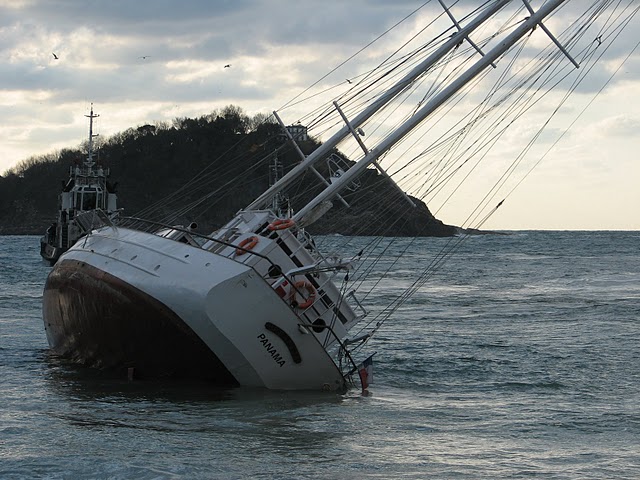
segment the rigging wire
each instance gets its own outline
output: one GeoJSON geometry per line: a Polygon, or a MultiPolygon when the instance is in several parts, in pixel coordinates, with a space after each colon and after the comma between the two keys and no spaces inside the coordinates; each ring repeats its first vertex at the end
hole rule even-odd
{"type": "Polygon", "coordinates": [[[363,52],[375,43],[392,31],[419,11],[432,0],[428,0],[421,5],[409,14],[395,24],[349,57],[337,66],[299,94],[279,108],[278,111],[281,111],[289,107],[291,103],[330,75],[344,65],[363,52]]]}
{"type": "MultiPolygon", "coordinates": [[[[510,50],[509,62],[492,87],[478,105],[416,155],[411,155],[408,161],[401,160],[403,152],[410,152],[435,130],[438,119],[425,122],[414,135],[399,142],[394,149],[395,159],[390,155],[385,159],[391,168],[391,175],[413,188],[418,185],[416,197],[421,200],[444,194],[446,204],[485,159],[489,148],[495,144],[515,122],[571,74],[561,67],[552,67],[552,61],[562,54],[554,48],[550,55],[548,49],[528,63],[516,70],[516,63],[527,47],[527,37],[510,50]]],[[[581,21],[565,31],[565,46],[575,46],[595,22],[609,11],[597,40],[580,52],[583,62],[591,66],[579,74],[557,107],[519,154],[510,163],[461,225],[470,228],[481,228],[575,123],[579,116],[539,160],[533,165],[497,205],[489,207],[521,165],[533,145],[558,111],[608,49],[611,43],[597,54],[601,42],[617,38],[632,19],[610,32],[609,28],[628,10],[606,10],[613,2],[595,2],[581,21]]],[[[386,135],[376,122],[397,125],[413,115],[425,101],[437,93],[477,53],[469,47],[454,50],[444,59],[408,87],[383,109],[375,121],[370,120],[368,134],[386,135]],[[397,113],[400,120],[391,122],[397,113]]],[[[352,286],[366,299],[393,270],[400,258],[415,246],[417,238],[402,240],[382,237],[406,225],[410,217],[399,215],[384,225],[375,218],[375,234],[366,243],[362,262],[356,266],[350,280],[352,286]]],[[[355,112],[367,101],[377,98],[388,84],[425,57],[444,37],[440,36],[437,41],[420,46],[401,56],[401,49],[396,50],[375,68],[364,74],[352,88],[336,97],[347,113],[355,112]]],[[[470,235],[465,234],[447,240],[428,265],[423,266],[407,289],[373,316],[360,330],[370,329],[373,324],[375,331],[422,286],[435,274],[447,258],[459,249],[470,235]]],[[[202,189],[209,189],[216,181],[213,177],[222,173],[236,178],[240,168],[232,155],[241,142],[237,142],[223,152],[219,158],[229,159],[223,171],[214,171],[213,162],[202,169],[199,175],[173,194],[144,209],[144,214],[155,214],[202,189]]],[[[169,218],[174,219],[192,212],[202,215],[217,204],[216,196],[238,182],[229,180],[200,197],[173,211],[169,218]]],[[[404,199],[392,189],[383,194],[364,197],[356,206],[363,209],[378,202],[381,217],[393,214],[404,199]]],[[[340,122],[330,104],[325,108],[319,108],[303,118],[315,131],[329,131],[340,122]]],[[[285,110],[297,104],[311,89],[426,5],[427,1],[402,20],[346,60],[284,105],[278,110],[285,110]]],[[[484,81],[489,69],[452,98],[441,111],[451,112],[472,96],[474,87],[484,81]]],[[[287,192],[294,203],[308,195],[299,181],[287,192]]],[[[377,180],[364,185],[360,193],[380,192],[379,186],[387,180],[378,175],[377,180]]],[[[262,169],[272,153],[257,156],[249,171],[254,174],[262,169]]],[[[515,14],[498,31],[502,33],[514,27],[515,14]]],[[[336,84],[304,99],[335,92],[336,84]]],[[[363,223],[354,227],[356,234],[368,231],[369,225],[363,223]]],[[[478,43],[483,47],[499,35],[495,33],[478,43]]],[[[596,95],[600,94],[624,64],[623,62],[596,95]]],[[[244,182],[266,178],[263,174],[250,178],[245,174],[244,182]]],[[[279,154],[292,147],[282,144],[276,150],[279,154]]],[[[346,239],[342,245],[353,245],[353,239],[346,239]]],[[[639,46],[640,41],[626,58],[625,63],[639,46]]],[[[351,145],[348,157],[359,146],[351,145]]],[[[595,101],[595,96],[580,115],[595,101]]]]}
{"type": "MultiPolygon", "coordinates": [[[[422,285],[432,276],[444,259],[447,256],[457,249],[461,243],[469,235],[464,235],[459,242],[450,242],[454,244],[442,249],[441,254],[434,257],[434,261],[417,277],[416,281],[406,293],[398,297],[396,302],[388,306],[373,319],[360,329],[361,332],[368,328],[375,322],[375,326],[371,334],[372,334],[388,319],[390,314],[398,308],[422,285]]],[[[609,78],[606,83],[596,94],[596,95],[580,113],[580,117],[588,107],[610,82],[617,72],[621,69],[624,64],[637,49],[640,45],[639,41],[632,50],[609,78]]],[[[572,87],[561,100],[561,104],[565,102],[567,97],[576,89],[578,84],[582,82],[588,72],[585,72],[576,79],[572,87]]],[[[478,222],[478,226],[484,224],[490,216],[494,214],[503,203],[504,198],[478,222]]],[[[634,10],[632,15],[627,17],[627,21],[623,25],[618,27],[617,37],[621,32],[628,24],[640,8],[638,7],[634,10]]],[[[598,58],[599,59],[605,54],[604,50],[598,58]]],[[[575,124],[577,119],[573,121],[569,128],[575,124]]],[[[557,109],[552,112],[551,116],[555,115],[557,109]]],[[[601,37],[597,37],[598,42],[601,42],[601,37]]],[[[595,62],[589,68],[590,71],[595,64],[595,62]]],[[[508,194],[512,193],[515,187],[508,194]]],[[[541,158],[536,164],[540,162],[541,158]]],[[[526,175],[532,171],[530,170],[526,175]]]]}
{"type": "MultiPolygon", "coordinates": [[[[598,91],[583,108],[566,129],[564,130],[547,150],[531,167],[523,176],[512,188],[505,196],[505,200],[512,195],[519,186],[547,156],[572,128],[595,101],[602,93],[621,69],[636,51],[640,46],[640,40],[627,55],[624,59],[612,73],[606,81],[598,91]]],[[[640,9],[638,6],[632,15],[634,16],[640,9]]],[[[609,45],[602,53],[599,58],[601,58],[609,47],[609,45]]],[[[593,42],[599,42],[602,40],[597,37],[593,42]]],[[[616,36],[617,37],[621,32],[620,30],[616,36]]],[[[590,69],[594,67],[595,63],[590,68],[590,69]]],[[[628,18],[630,22],[632,17],[628,18]]]]}

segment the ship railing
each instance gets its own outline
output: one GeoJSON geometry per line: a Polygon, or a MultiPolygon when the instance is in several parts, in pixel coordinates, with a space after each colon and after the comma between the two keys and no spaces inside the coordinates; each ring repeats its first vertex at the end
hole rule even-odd
{"type": "MultiPolygon", "coordinates": [[[[160,231],[170,230],[181,233],[189,238],[197,239],[197,242],[186,241],[196,248],[202,248],[203,244],[213,242],[223,247],[230,247],[234,249],[243,251],[250,256],[259,257],[271,266],[264,275],[258,271],[254,266],[248,265],[252,270],[275,288],[279,281],[273,282],[274,278],[279,278],[280,283],[288,282],[292,289],[302,296],[304,292],[295,286],[294,276],[303,273],[308,273],[318,271],[325,271],[327,267],[326,262],[320,261],[316,264],[285,272],[267,256],[255,251],[240,246],[229,241],[198,233],[179,225],[170,225],[163,223],[135,217],[120,217],[118,224],[121,228],[135,226],[136,230],[155,234],[160,231]]],[[[300,321],[300,325],[308,330],[327,329],[340,347],[340,351],[347,351],[337,334],[333,330],[331,325],[313,323],[313,318],[320,318],[320,316],[310,316],[304,310],[295,312],[300,321]]],[[[328,355],[332,357],[337,356],[329,353],[327,341],[323,346],[328,355]]],[[[222,254],[213,252],[210,247],[205,250],[217,255],[222,254]]],[[[170,239],[174,241],[185,241],[176,237],[170,239]]],[[[354,361],[349,356],[350,364],[354,361]]]]}
{"type": "Polygon", "coordinates": [[[78,225],[84,233],[88,233],[96,229],[104,227],[110,227],[115,230],[116,228],[111,217],[104,211],[100,209],[94,209],[76,215],[75,220],[78,225]]]}
{"type": "MultiPolygon", "coordinates": [[[[197,239],[197,242],[192,242],[186,241],[193,247],[203,249],[202,244],[213,242],[224,247],[231,247],[235,251],[240,250],[247,254],[258,257],[267,262],[270,266],[267,273],[263,275],[259,272],[253,266],[249,265],[256,273],[267,281],[273,279],[269,272],[278,272],[279,277],[281,274],[288,283],[302,295],[303,292],[297,289],[294,285],[293,277],[287,274],[267,256],[244,247],[235,244],[229,241],[196,232],[191,229],[178,225],[170,225],[160,222],[144,219],[137,217],[121,217],[117,225],[123,228],[133,228],[134,225],[136,230],[156,234],[160,231],[168,231],[181,232],[183,237],[197,239]]],[[[186,242],[179,237],[175,237],[171,238],[166,235],[162,235],[174,241],[186,242]]],[[[213,252],[211,248],[205,249],[216,255],[222,255],[219,253],[213,252]]]]}
{"type": "MultiPolygon", "coordinates": [[[[270,284],[274,279],[273,273],[277,271],[280,282],[288,282],[292,289],[302,296],[303,292],[295,286],[294,276],[299,274],[327,270],[327,260],[320,261],[316,264],[285,272],[267,256],[255,251],[237,245],[229,241],[198,233],[179,225],[171,225],[135,217],[120,217],[118,225],[122,227],[134,225],[137,230],[152,233],[169,229],[194,239],[198,239],[198,242],[187,242],[195,248],[202,248],[202,244],[209,244],[213,242],[223,247],[228,247],[241,250],[247,254],[259,257],[270,265],[268,272],[264,275],[257,271],[254,266],[248,265],[254,272],[270,284]]],[[[357,365],[352,357],[348,346],[355,342],[355,340],[341,339],[333,329],[333,322],[329,324],[314,323],[313,318],[320,318],[320,316],[309,316],[305,310],[299,311],[291,307],[300,322],[298,326],[301,330],[310,333],[325,328],[336,342],[325,341],[323,345],[324,350],[334,361],[338,367],[345,381],[353,383],[352,375],[357,369],[357,365]],[[344,359],[347,363],[343,364],[344,359]]],[[[343,300],[351,297],[353,292],[349,293],[343,300]]],[[[278,280],[271,287],[277,286],[278,280]]],[[[211,248],[205,249],[211,253],[211,248]]],[[[181,241],[175,237],[174,241],[181,241]]]]}
{"type": "MultiPolygon", "coordinates": [[[[359,369],[359,365],[354,359],[351,351],[348,347],[352,345],[360,346],[370,338],[370,334],[366,334],[353,339],[346,338],[342,339],[338,336],[330,325],[314,325],[310,326],[302,323],[298,325],[301,331],[312,329],[326,329],[335,340],[335,344],[339,346],[337,351],[332,355],[327,351],[330,356],[334,357],[334,360],[345,380],[354,385],[353,376],[359,369]],[[347,363],[342,363],[344,359],[347,363]]],[[[363,391],[366,387],[362,383],[362,378],[359,377],[363,391]]]]}
{"type": "MultiPolygon", "coordinates": [[[[290,250],[287,254],[294,264],[298,265],[302,262],[302,266],[290,269],[273,283],[272,287],[276,289],[283,284],[288,277],[298,279],[302,276],[311,283],[318,293],[316,301],[306,309],[300,310],[299,315],[303,317],[311,324],[317,327],[319,321],[325,322],[332,327],[339,321],[345,325],[362,319],[368,314],[356,297],[353,291],[345,295],[343,291],[345,284],[340,287],[335,283],[336,277],[340,273],[347,273],[353,269],[353,263],[358,261],[360,254],[350,258],[345,258],[334,255],[323,255],[317,248],[311,236],[303,229],[299,229],[297,233],[290,236],[286,235],[288,229],[266,232],[267,226],[262,231],[271,239],[275,240],[279,237],[285,242],[290,250]],[[314,259],[310,262],[306,255],[299,255],[303,251],[314,259]]],[[[326,350],[332,342],[331,336],[327,335],[322,343],[326,350]]],[[[292,298],[293,290],[287,298],[292,298]]],[[[296,286],[290,282],[291,288],[296,286]]],[[[298,288],[293,289],[299,294],[298,288]]]]}
{"type": "Polygon", "coordinates": [[[84,166],[70,166],[70,176],[76,177],[76,181],[81,183],[86,182],[91,178],[105,178],[110,176],[110,169],[106,167],[102,167],[100,166],[96,167],[84,166]]]}

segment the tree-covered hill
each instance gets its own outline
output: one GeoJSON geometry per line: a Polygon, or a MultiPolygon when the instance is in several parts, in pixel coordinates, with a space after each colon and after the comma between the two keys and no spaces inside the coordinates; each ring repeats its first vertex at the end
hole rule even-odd
{"type": "MultiPolygon", "coordinates": [[[[162,123],[132,128],[99,141],[98,163],[111,170],[111,183],[117,182],[118,203],[126,215],[141,215],[157,221],[185,224],[195,220],[203,233],[219,226],[268,188],[272,159],[276,155],[285,173],[299,161],[297,154],[287,146],[278,126],[264,121],[265,116],[247,117],[239,107],[229,106],[196,119],[185,118],[175,119],[172,124],[162,123]]],[[[434,218],[421,201],[416,208],[410,208],[385,178],[372,170],[367,170],[357,190],[343,194],[352,207],[347,209],[338,202],[323,218],[308,229],[313,233],[338,233],[348,235],[399,235],[448,236],[456,233],[457,229],[434,218]]],[[[58,198],[63,183],[67,181],[70,167],[83,162],[86,156],[84,148],[70,149],[26,160],[0,177],[0,234],[42,234],[56,215],[58,198]]],[[[296,194],[288,196],[294,209],[317,193],[319,188],[316,176],[307,175],[292,189],[296,194]]],[[[299,144],[306,155],[318,147],[318,143],[310,139],[299,144]]],[[[328,167],[321,165],[317,168],[325,177],[329,176],[328,167]]]]}

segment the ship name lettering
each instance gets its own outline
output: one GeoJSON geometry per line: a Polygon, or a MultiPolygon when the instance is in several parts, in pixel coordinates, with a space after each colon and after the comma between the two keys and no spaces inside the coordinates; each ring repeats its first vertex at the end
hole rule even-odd
{"type": "Polygon", "coordinates": [[[285,364],[285,360],[283,359],[269,340],[262,332],[257,338],[259,339],[260,343],[264,346],[267,351],[272,357],[277,364],[282,368],[285,364]]]}

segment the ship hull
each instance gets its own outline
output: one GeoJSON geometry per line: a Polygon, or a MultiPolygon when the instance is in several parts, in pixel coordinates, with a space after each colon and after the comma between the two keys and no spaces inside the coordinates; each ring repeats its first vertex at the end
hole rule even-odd
{"type": "Polygon", "coordinates": [[[53,353],[84,365],[123,373],[131,368],[136,378],[186,378],[210,380],[222,385],[234,385],[238,383],[220,361],[182,320],[171,310],[153,297],[112,275],[96,268],[87,263],[75,260],[64,260],[58,264],[49,275],[43,297],[43,314],[47,338],[53,353]]]}
{"type": "Polygon", "coordinates": [[[131,230],[106,228],[88,236],[63,254],[50,273],[45,285],[43,304],[43,318],[48,340],[53,352],[85,365],[124,372],[133,367],[137,376],[147,378],[162,377],[204,379],[220,385],[238,385],[289,390],[344,390],[346,383],[339,369],[314,333],[300,326],[300,319],[267,282],[250,267],[232,259],[192,246],[155,235],[131,230]]]}

